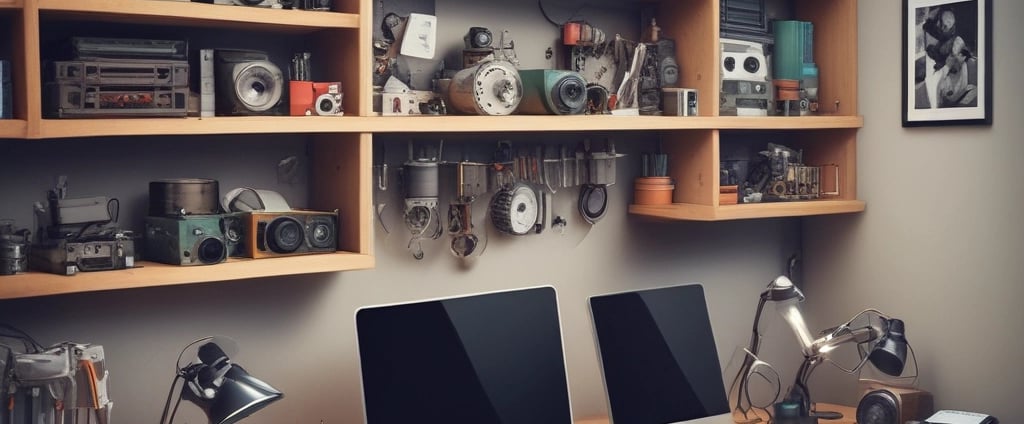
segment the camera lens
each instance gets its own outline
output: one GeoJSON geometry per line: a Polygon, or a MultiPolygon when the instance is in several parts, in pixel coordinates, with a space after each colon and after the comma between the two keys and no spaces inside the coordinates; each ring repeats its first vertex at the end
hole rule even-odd
{"type": "Polygon", "coordinates": [[[318,109],[322,114],[331,113],[334,109],[334,102],[327,98],[322,98],[318,104],[318,109]]]}
{"type": "Polygon", "coordinates": [[[225,258],[225,247],[223,241],[217,238],[210,237],[203,240],[199,245],[197,251],[197,256],[199,261],[204,264],[212,264],[220,262],[225,258]]]}
{"type": "Polygon", "coordinates": [[[760,60],[754,57],[747,57],[744,62],[744,68],[747,72],[752,73],[756,73],[760,68],[760,60]]]}
{"type": "Polygon", "coordinates": [[[271,250],[278,253],[290,253],[296,251],[301,245],[304,239],[303,232],[303,226],[297,219],[290,217],[280,217],[273,220],[268,226],[268,245],[271,250]]]}
{"type": "Polygon", "coordinates": [[[735,68],[735,59],[732,57],[726,57],[724,61],[724,64],[725,70],[730,72],[734,70],[735,68]]]}

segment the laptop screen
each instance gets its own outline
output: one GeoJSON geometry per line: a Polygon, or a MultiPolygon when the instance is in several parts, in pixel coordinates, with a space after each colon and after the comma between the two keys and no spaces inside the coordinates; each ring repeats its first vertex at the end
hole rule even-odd
{"type": "Polygon", "coordinates": [[[358,346],[361,365],[366,423],[373,424],[432,422],[454,424],[504,423],[509,424],[572,423],[558,311],[554,287],[534,288],[396,305],[362,308],[356,315],[358,346]]]}
{"type": "Polygon", "coordinates": [[[702,286],[694,284],[590,297],[590,304],[613,422],[629,424],[660,424],[697,419],[729,413],[728,402],[702,286]]]}

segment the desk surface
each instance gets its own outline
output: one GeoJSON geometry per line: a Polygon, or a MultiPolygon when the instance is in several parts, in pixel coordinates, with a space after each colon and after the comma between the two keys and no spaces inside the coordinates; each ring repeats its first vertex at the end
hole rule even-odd
{"type": "MultiPolygon", "coordinates": [[[[829,411],[835,411],[843,414],[843,418],[838,420],[819,420],[819,424],[856,424],[856,408],[840,405],[821,403],[816,403],[816,410],[829,411]]],[[[580,420],[576,420],[574,424],[608,424],[610,420],[606,417],[599,417],[580,420]]],[[[760,422],[762,423],[766,423],[766,419],[760,422]]]]}

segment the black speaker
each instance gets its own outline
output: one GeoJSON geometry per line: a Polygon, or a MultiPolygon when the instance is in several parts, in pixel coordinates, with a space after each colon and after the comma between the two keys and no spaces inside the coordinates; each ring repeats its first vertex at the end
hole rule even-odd
{"type": "Polygon", "coordinates": [[[860,385],[862,396],[856,410],[856,421],[860,424],[901,424],[911,420],[923,420],[932,414],[933,405],[931,393],[911,387],[900,386],[887,384],[873,380],[860,380],[860,385]]]}

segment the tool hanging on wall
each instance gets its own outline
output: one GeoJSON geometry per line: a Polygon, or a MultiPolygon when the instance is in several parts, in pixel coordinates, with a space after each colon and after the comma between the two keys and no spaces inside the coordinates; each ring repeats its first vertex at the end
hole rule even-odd
{"type": "Polygon", "coordinates": [[[475,253],[480,241],[478,237],[473,233],[472,210],[473,203],[478,196],[488,192],[486,171],[488,164],[470,162],[464,159],[456,164],[456,176],[457,184],[455,200],[449,205],[448,220],[448,231],[452,238],[450,250],[454,256],[461,258],[467,258],[475,253]]]}
{"type": "Polygon", "coordinates": [[[422,239],[427,238],[435,240],[441,237],[443,231],[438,209],[439,185],[439,164],[443,146],[443,139],[439,144],[436,152],[429,153],[425,150],[414,156],[414,144],[409,142],[409,151],[408,160],[402,168],[405,194],[405,204],[404,217],[406,225],[413,234],[408,246],[415,259],[421,259],[425,256],[421,246],[422,239]]]}
{"type": "Polygon", "coordinates": [[[377,162],[373,166],[376,177],[376,189],[374,193],[376,200],[373,205],[373,211],[378,223],[379,223],[386,234],[391,234],[383,218],[383,212],[387,205],[379,198],[384,196],[378,193],[382,193],[388,191],[388,167],[386,153],[386,149],[382,146],[374,152],[374,161],[377,162]]]}
{"type": "Polygon", "coordinates": [[[590,140],[586,140],[577,148],[576,157],[585,171],[577,174],[582,174],[585,179],[581,187],[578,203],[578,208],[581,215],[587,223],[594,224],[602,219],[607,212],[608,200],[607,187],[615,184],[616,170],[616,159],[625,155],[616,153],[613,140],[608,139],[604,151],[591,151],[590,140]]]}

